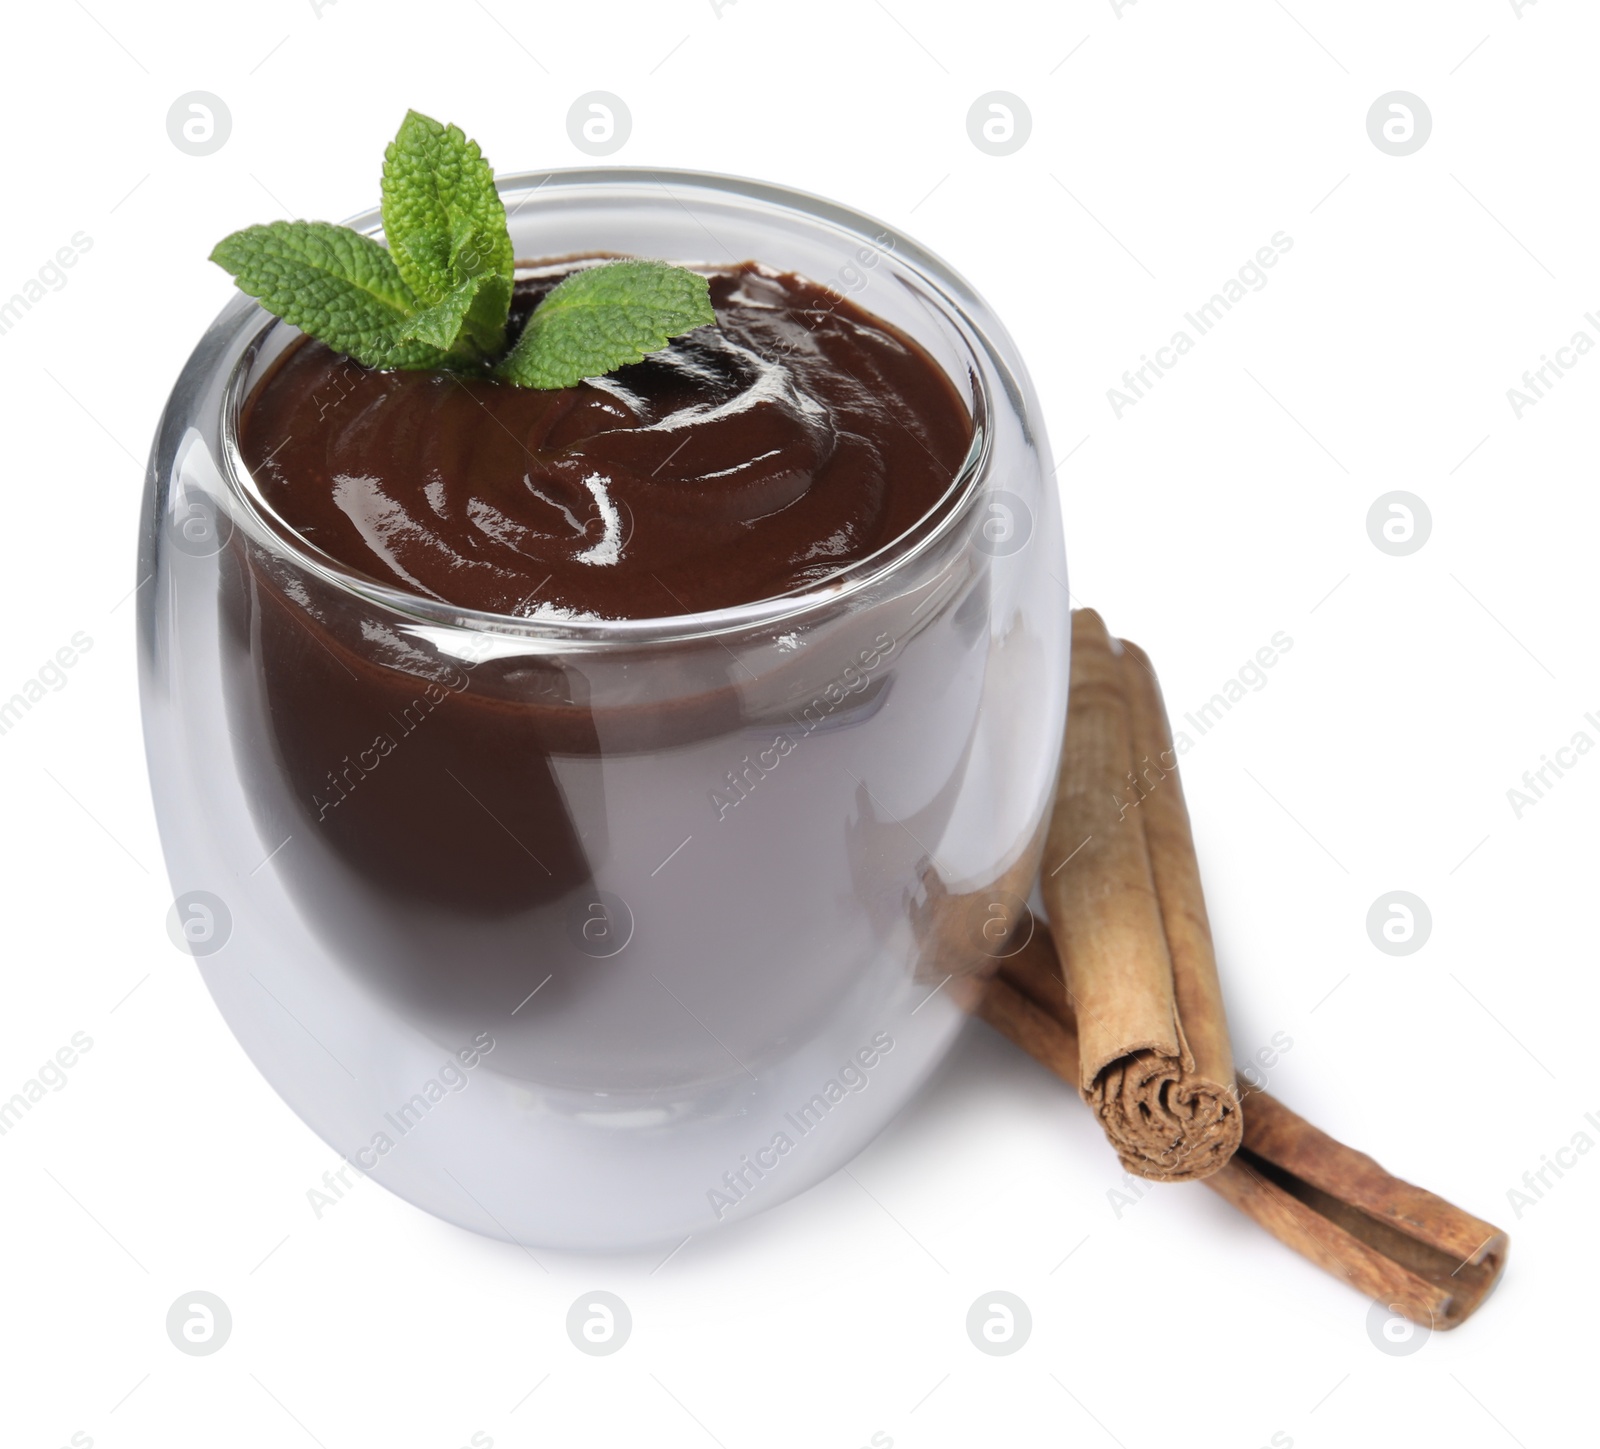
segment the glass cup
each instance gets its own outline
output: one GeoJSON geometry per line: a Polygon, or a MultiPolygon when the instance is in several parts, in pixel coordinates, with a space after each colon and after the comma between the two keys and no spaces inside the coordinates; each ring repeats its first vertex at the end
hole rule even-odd
{"type": "MultiPolygon", "coordinates": [[[[1063,733],[1068,605],[1058,501],[1042,470],[1039,408],[1013,343],[965,281],[894,229],[821,199],[750,181],[697,173],[602,169],[506,176],[499,181],[520,258],[608,253],[763,263],[809,276],[911,334],[948,373],[972,412],[975,440],[943,504],[891,547],[802,592],[702,614],[615,622],[535,620],[461,610],[359,576],[293,533],[261,498],[235,438],[241,401],[296,332],[238,296],[204,335],[176,384],[153,447],[141,538],[139,647],[146,755],[175,902],[168,920],[244,1049],[287,1104],[353,1167],[437,1216],[497,1238],[558,1248],[619,1250],[675,1242],[780,1203],[837,1170],[887,1124],[952,1046],[974,988],[1025,925],[1063,733]]],[[[378,234],[376,211],[351,224],[378,234]]]]}

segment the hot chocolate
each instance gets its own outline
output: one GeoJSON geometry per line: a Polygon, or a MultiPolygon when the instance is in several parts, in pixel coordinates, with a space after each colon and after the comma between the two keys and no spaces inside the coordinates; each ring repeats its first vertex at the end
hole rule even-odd
{"type": "MultiPolygon", "coordinates": [[[[499,179],[475,211],[484,238],[508,228],[511,257],[727,257],[729,265],[631,271],[688,299],[624,325],[589,301],[616,287],[579,261],[523,269],[510,317],[478,316],[470,348],[452,340],[445,278],[394,279],[425,255],[395,205],[341,228],[288,222],[245,230],[218,248],[243,289],[206,333],[174,387],[151,461],[139,574],[141,688],[153,793],[179,919],[208,922],[195,964],[227,1022],[274,1090],[351,1166],[440,1217],[523,1244],[605,1249],[675,1244],[804,1191],[850,1160],[914,1096],[963,1026],[962,996],[1035,872],[1065,714],[1067,599],[1060,522],[1038,407],[1021,358],[981,297],[912,239],[832,202],[737,178],[611,168],[499,179]]],[[[433,257],[478,266],[477,241],[454,229],[433,257]]],[[[453,134],[411,118],[400,141],[445,145],[453,134]]]]}

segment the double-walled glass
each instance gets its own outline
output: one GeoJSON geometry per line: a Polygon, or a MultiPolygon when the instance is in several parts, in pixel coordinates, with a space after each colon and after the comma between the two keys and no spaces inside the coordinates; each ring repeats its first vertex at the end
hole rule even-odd
{"type": "Polygon", "coordinates": [[[238,1041],[288,1104],[349,1163],[422,1208],[477,1231],[530,1244],[613,1249],[676,1241],[781,1202],[839,1168],[891,1119],[947,1051],[963,1019],[963,991],[1017,919],[1035,869],[1065,714],[1067,599],[1058,503],[1041,470],[1042,430],[1028,378],[1005,332],[960,277],[893,229],[812,196],[703,174],[602,170],[506,177],[501,184],[519,257],[619,252],[715,263],[752,259],[810,276],[913,335],[949,374],[973,413],[975,441],[942,506],[889,549],[802,593],[698,615],[615,622],[534,620],[464,611],[357,576],[287,529],[258,494],[235,443],[240,402],[295,333],[241,297],[220,314],[178,379],[153,451],[141,548],[141,676],[149,770],[175,902],[171,920],[238,1041]]]}

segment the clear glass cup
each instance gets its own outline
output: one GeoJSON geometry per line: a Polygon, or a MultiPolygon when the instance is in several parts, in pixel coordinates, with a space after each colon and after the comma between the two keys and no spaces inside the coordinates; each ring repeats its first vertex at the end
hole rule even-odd
{"type": "MultiPolygon", "coordinates": [[[[501,1239],[568,1249],[625,1249],[678,1241],[783,1201],[837,1170],[885,1126],[947,1052],[964,1020],[962,1000],[1024,914],[1058,759],[1066,701],[1068,609],[1058,500],[1040,465],[1043,437],[1036,399],[1010,338],[967,284],[905,236],[860,214],[794,191],[712,174],[607,169],[512,175],[499,180],[520,258],[616,252],[716,263],[753,259],[810,276],[914,336],[954,380],[976,424],[973,446],[942,507],[886,550],[803,592],[709,613],[617,622],[531,620],[456,609],[356,575],[293,533],[265,503],[240,457],[235,432],[242,398],[296,333],[241,296],[221,312],[178,378],[152,452],[140,553],[140,663],[147,760],[175,902],[168,927],[191,952],[227,1023],[275,1091],[353,1167],[437,1216],[501,1239]]],[[[376,211],[351,224],[379,234],[376,211]]]]}

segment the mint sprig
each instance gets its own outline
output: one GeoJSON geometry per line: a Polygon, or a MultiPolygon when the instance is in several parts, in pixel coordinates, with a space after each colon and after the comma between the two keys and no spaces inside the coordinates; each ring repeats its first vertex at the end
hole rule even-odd
{"type": "Polygon", "coordinates": [[[706,278],[684,268],[638,258],[606,263],[574,273],[550,290],[515,340],[507,338],[515,258],[502,203],[482,151],[459,129],[409,110],[386,154],[382,180],[382,221],[387,247],[353,229],[321,222],[281,221],[236,231],[217,245],[210,257],[234,277],[241,289],[277,316],[370,368],[475,372],[516,385],[547,389],[566,387],[645,357],[694,327],[715,324],[706,278]]]}
{"type": "Polygon", "coordinates": [[[382,182],[382,217],[387,244],[402,278],[437,320],[416,335],[447,350],[461,336],[481,355],[493,356],[503,349],[512,288],[514,256],[504,208],[479,147],[453,125],[446,126],[410,110],[386,151],[382,182]]]}

